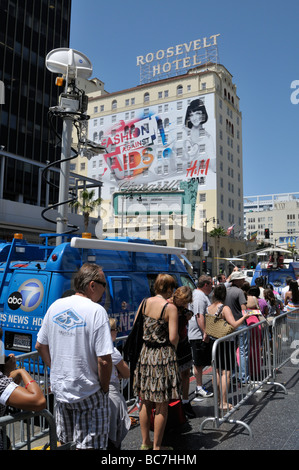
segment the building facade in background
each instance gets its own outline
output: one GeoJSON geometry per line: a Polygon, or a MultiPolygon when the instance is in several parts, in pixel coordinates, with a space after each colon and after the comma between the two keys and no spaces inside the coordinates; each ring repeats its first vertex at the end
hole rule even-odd
{"type": "MultiPolygon", "coordinates": [[[[40,192],[38,187],[39,175],[39,165],[31,165],[31,161],[38,163],[52,162],[60,158],[61,147],[57,144],[58,140],[51,130],[51,125],[57,132],[61,131],[61,123],[53,122],[49,124],[48,117],[49,107],[57,105],[59,93],[52,74],[45,68],[45,60],[47,53],[56,48],[69,46],[71,7],[71,0],[0,0],[0,80],[4,87],[4,99],[0,103],[0,154],[5,157],[5,163],[1,168],[4,173],[2,176],[3,186],[1,193],[2,198],[13,201],[36,205],[39,197],[42,205],[46,205],[46,193],[44,184],[40,192]]],[[[58,191],[52,186],[49,193],[49,203],[57,203],[58,191]]],[[[59,184],[59,173],[51,181],[55,184],[59,184]]]]}
{"type": "Polygon", "coordinates": [[[287,248],[295,248],[297,240],[299,236],[299,193],[282,193],[278,194],[250,196],[244,197],[244,230],[248,239],[255,239],[258,241],[264,241],[276,245],[278,244],[287,248]]]}
{"type": "Polygon", "coordinates": [[[243,234],[242,119],[236,87],[229,72],[223,65],[209,63],[189,70],[182,75],[158,80],[118,92],[90,96],[88,113],[91,117],[89,121],[89,139],[104,144],[107,149],[107,154],[95,156],[88,161],[88,176],[103,181],[102,191],[103,203],[106,208],[102,215],[105,226],[121,225],[123,234],[127,233],[126,224],[139,229],[139,225],[170,224],[169,217],[178,223],[197,230],[210,230],[218,224],[224,228],[234,226],[235,233],[243,234]]]}

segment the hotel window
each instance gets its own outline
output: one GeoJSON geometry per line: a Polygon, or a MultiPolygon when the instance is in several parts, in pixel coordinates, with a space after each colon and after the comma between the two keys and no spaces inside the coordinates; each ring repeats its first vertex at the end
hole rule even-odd
{"type": "Polygon", "coordinates": [[[183,89],[182,85],[178,85],[177,88],[177,96],[179,96],[183,94],[183,89]]]}
{"type": "Polygon", "coordinates": [[[206,90],[206,82],[203,82],[201,85],[202,90],[206,90]]]}
{"type": "Polygon", "coordinates": [[[177,118],[177,125],[182,125],[183,123],[183,118],[184,117],[180,116],[178,117],[177,118]]]}
{"type": "Polygon", "coordinates": [[[131,98],[131,105],[135,105],[135,98],[131,98]]]}
{"type": "Polygon", "coordinates": [[[177,135],[177,140],[182,140],[183,136],[183,133],[182,132],[178,132],[177,135]]]}
{"type": "Polygon", "coordinates": [[[113,100],[112,103],[112,110],[118,109],[117,108],[117,100],[113,100]]]}
{"type": "Polygon", "coordinates": [[[98,113],[98,106],[95,106],[94,109],[94,113],[98,113]]]}
{"type": "Polygon", "coordinates": [[[104,105],[101,105],[100,107],[100,111],[103,112],[104,110],[104,105]]]}
{"type": "Polygon", "coordinates": [[[164,112],[168,112],[168,108],[169,108],[168,104],[165,104],[164,107],[164,112]]]}
{"type": "Polygon", "coordinates": [[[191,91],[191,85],[187,85],[187,90],[188,92],[191,91]]]}
{"type": "Polygon", "coordinates": [[[170,91],[166,90],[164,92],[164,98],[167,98],[169,96],[169,92],[170,91]]]}
{"type": "Polygon", "coordinates": [[[163,95],[162,91],[158,92],[158,99],[162,99],[163,95]]]}
{"type": "Polygon", "coordinates": [[[183,164],[181,163],[177,163],[177,172],[182,172],[183,170],[183,164]]]}
{"type": "Polygon", "coordinates": [[[144,103],[148,103],[150,98],[149,93],[148,92],[144,94],[144,103]]]}
{"type": "Polygon", "coordinates": [[[183,108],[183,104],[182,101],[178,101],[177,104],[177,110],[181,110],[183,108]]]}
{"type": "Polygon", "coordinates": [[[125,101],[125,106],[129,106],[130,101],[131,100],[127,99],[125,101]]]}
{"type": "Polygon", "coordinates": [[[112,115],[111,120],[112,123],[115,123],[116,121],[116,115],[112,115]]]}

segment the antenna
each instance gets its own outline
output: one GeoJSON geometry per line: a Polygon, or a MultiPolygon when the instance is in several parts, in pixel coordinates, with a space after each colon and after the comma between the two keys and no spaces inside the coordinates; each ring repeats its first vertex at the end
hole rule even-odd
{"type": "Polygon", "coordinates": [[[73,49],[65,48],[58,48],[60,49],[55,49],[48,53],[46,57],[46,66],[49,71],[53,73],[61,74],[66,77],[67,85],[70,79],[83,78],[88,79],[91,75],[93,70],[92,65],[90,61],[85,55],[78,51],[73,49]]]}

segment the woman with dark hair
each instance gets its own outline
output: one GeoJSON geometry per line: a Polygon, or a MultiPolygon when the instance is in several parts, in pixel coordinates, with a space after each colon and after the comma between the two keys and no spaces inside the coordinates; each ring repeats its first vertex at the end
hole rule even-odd
{"type": "Polygon", "coordinates": [[[154,284],[155,296],[147,299],[143,309],[139,308],[139,314],[143,315],[143,344],[134,374],[134,395],[140,397],[141,401],[139,416],[142,439],[141,450],[156,450],[167,449],[161,445],[167,420],[169,400],[181,398],[180,381],[176,353],[176,348],[179,340],[178,329],[178,311],[176,305],[167,301],[172,297],[176,284],[174,278],[168,274],[159,274],[154,284]],[[154,428],[154,442],[150,441],[150,430],[152,408],[155,407],[154,428]]]}
{"type": "Polygon", "coordinates": [[[198,99],[191,101],[191,102],[187,108],[186,112],[185,121],[185,126],[191,129],[195,126],[196,127],[202,127],[202,124],[206,123],[208,119],[208,115],[205,107],[203,103],[200,99],[198,99]]]}
{"type": "Polygon", "coordinates": [[[273,290],[270,288],[265,288],[264,291],[264,298],[267,303],[268,309],[268,316],[276,316],[280,314],[280,308],[279,303],[277,299],[274,294],[273,290]]]}
{"type": "Polygon", "coordinates": [[[208,114],[205,105],[201,99],[196,99],[191,101],[187,108],[185,118],[185,128],[187,128],[187,135],[184,144],[185,153],[188,159],[190,158],[197,158],[200,163],[200,169],[202,174],[207,174],[212,171],[214,174],[216,171],[216,160],[214,157],[214,148],[215,148],[213,140],[210,134],[205,130],[203,126],[208,120],[208,114]]]}
{"type": "MultiPolygon", "coordinates": [[[[233,364],[231,364],[231,359],[235,357],[235,343],[233,338],[231,341],[220,342],[218,352],[216,356],[217,381],[219,401],[219,407],[225,411],[231,409],[232,405],[227,402],[227,392],[229,387],[230,377],[230,371],[233,364]]],[[[236,321],[229,306],[224,305],[226,297],[226,288],[224,284],[220,284],[214,288],[212,301],[211,305],[207,308],[207,313],[214,315],[217,315],[223,318],[231,325],[235,328],[237,328],[245,321],[249,314],[246,314],[236,321]]]]}
{"type": "Polygon", "coordinates": [[[294,309],[298,309],[299,307],[299,291],[298,284],[296,280],[291,280],[289,286],[289,291],[286,292],[285,297],[285,306],[287,311],[290,311],[294,309]]]}

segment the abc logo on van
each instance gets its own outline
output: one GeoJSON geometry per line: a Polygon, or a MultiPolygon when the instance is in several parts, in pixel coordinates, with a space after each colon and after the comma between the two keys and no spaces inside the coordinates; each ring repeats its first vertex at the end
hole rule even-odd
{"type": "Polygon", "coordinates": [[[11,309],[15,310],[19,308],[26,312],[30,312],[34,310],[39,306],[42,301],[44,293],[44,288],[41,282],[37,279],[29,279],[22,283],[17,292],[13,292],[8,299],[8,304],[11,309]]]}

